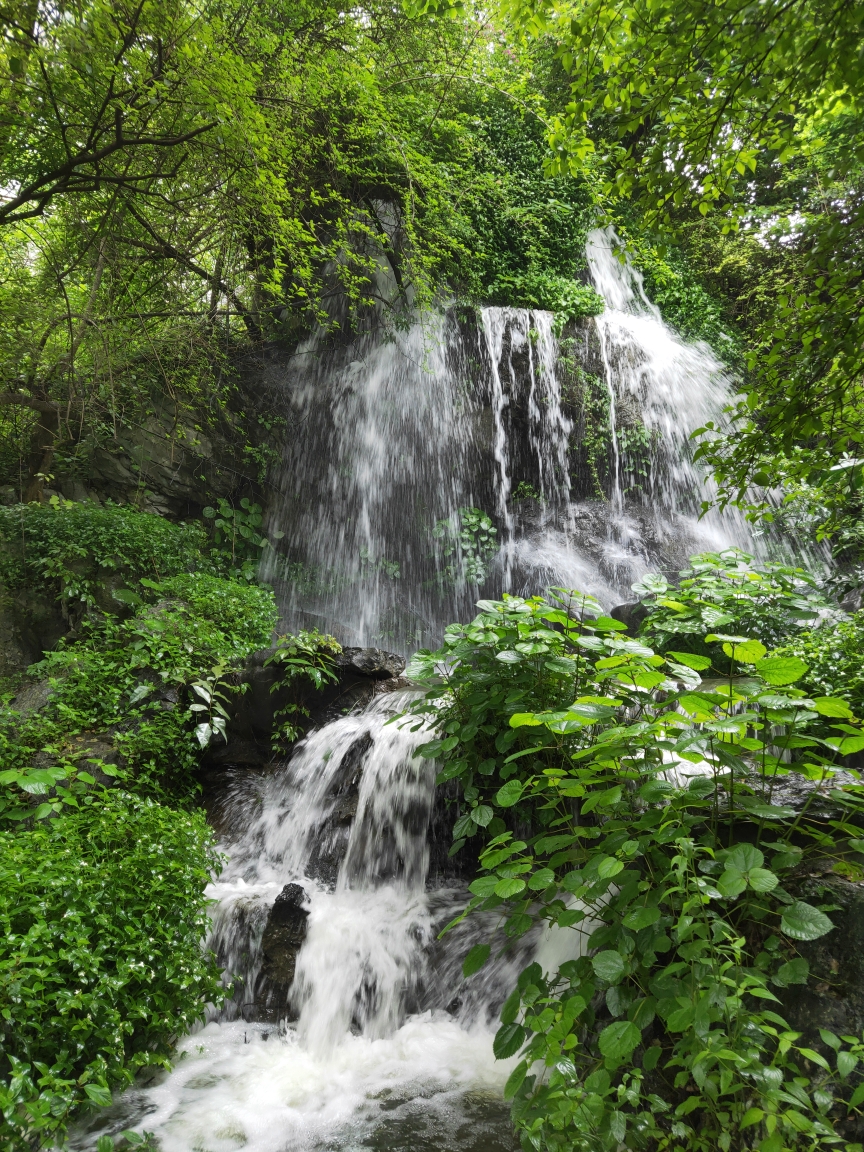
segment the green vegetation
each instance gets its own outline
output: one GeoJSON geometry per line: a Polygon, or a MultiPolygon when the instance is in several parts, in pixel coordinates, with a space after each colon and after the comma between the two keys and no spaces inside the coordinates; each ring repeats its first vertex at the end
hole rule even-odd
{"type": "Polygon", "coordinates": [[[862,874],[861,786],[834,779],[843,758],[864,748],[861,724],[842,697],[802,690],[808,666],[794,653],[769,653],[767,644],[815,607],[802,574],[775,566],[759,570],[746,556],[697,556],[676,593],[659,577],[644,578],[649,612],[636,639],[588,597],[560,590],[550,599],[483,601],[472,624],[450,626],[441,650],[417,653],[408,673],[433,685],[413,711],[428,716],[438,736],[419,750],[442,763],[438,781],[459,781],[461,796],[452,852],[479,836],[481,875],[469,885],[473,898],[453,925],[477,909],[497,910],[501,927],[492,941],[472,947],[463,964],[466,978],[540,920],[582,934],[581,955],[548,972],[530,963],[503,1006],[494,1050],[499,1059],[521,1054],[505,1088],[524,1147],[553,1151],[632,1148],[780,1150],[841,1145],[835,1125],[864,1104],[864,1088],[854,1074],[864,1050],[861,1039],[821,1030],[821,1052],[788,1026],[777,993],[810,977],[798,947],[831,931],[830,909],[804,899],[797,879],[815,865],[862,874]],[[791,773],[811,782],[811,799],[798,808],[775,801],[773,788],[791,773]],[[811,800],[829,789],[835,812],[828,818],[811,800]],[[654,633],[664,642],[662,655],[645,642],[654,633]]]}
{"type": "Polygon", "coordinates": [[[0,1146],[7,1152],[49,1144],[62,1137],[70,1112],[81,1106],[110,1104],[111,1092],[127,1086],[140,1069],[167,1066],[173,1040],[200,1018],[206,1001],[218,1002],[223,994],[214,958],[200,948],[207,921],[204,887],[217,864],[211,834],[201,814],[181,812],[117,791],[90,794],[78,810],[0,833],[0,1012],[2,1036],[0,1051],[0,1146]]]}
{"type": "MultiPolygon", "coordinates": [[[[61,1141],[68,1120],[80,1107],[105,1105],[146,1066],[166,1066],[176,1041],[223,993],[214,957],[201,947],[207,926],[205,884],[219,865],[211,832],[195,804],[199,787],[196,774],[203,748],[225,737],[228,700],[239,689],[235,674],[252,651],[269,646],[277,619],[272,590],[246,579],[234,556],[196,524],[174,524],[134,509],[58,503],[0,509],[6,591],[59,602],[73,627],[65,638],[28,671],[51,689],[41,707],[20,711],[0,700],[0,980],[0,1147],[11,1152],[61,1141]]],[[[327,638],[306,635],[281,638],[276,657],[291,664],[288,680],[304,677],[318,683],[331,674],[333,647],[327,638]]]]}
{"type": "MultiPolygon", "coordinates": [[[[76,1107],[102,1104],[141,1067],[168,1059],[173,1041],[217,994],[212,959],[200,950],[205,876],[218,863],[196,803],[200,756],[224,736],[243,661],[273,638],[274,596],[255,579],[267,537],[262,490],[280,457],[266,435],[287,422],[245,391],[244,367],[308,339],[348,341],[376,326],[385,339],[442,300],[554,310],[558,332],[602,307],[585,274],[584,233],[597,222],[614,223],[653,300],[685,337],[706,340],[741,379],[728,426],[693,430],[723,503],[829,540],[854,585],[861,582],[864,335],[862,299],[862,7],[811,0],[734,5],[727,0],[505,0],[482,9],[466,0],[375,0],[350,7],[327,0],[11,1],[0,14],[0,499],[0,580],[9,612],[45,611],[66,634],[32,669],[51,689],[38,708],[0,709],[0,1028],[0,1145],[10,1150],[59,1142],[76,1107]],[[196,462],[175,523],[149,513],[145,457],[158,441],[170,472],[182,455],[196,462]],[[72,484],[124,473],[104,507],[61,500],[72,484]]],[[[503,1009],[496,1054],[523,1054],[507,1089],[526,1149],[771,1152],[838,1145],[837,1123],[863,1103],[860,1041],[824,1032],[818,1053],[787,1028],[777,993],[809,976],[798,946],[830,931],[830,910],[804,900],[797,882],[809,867],[861,876],[860,786],[833,774],[863,748],[862,614],[839,621],[804,571],[730,552],[696,557],[677,585],[653,574],[635,588],[647,614],[633,637],[586,599],[482,601],[480,617],[413,662],[415,676],[442,677],[424,706],[441,732],[425,750],[462,789],[454,842],[484,841],[471,907],[500,908],[505,941],[540,919],[585,932],[591,953],[548,974],[529,967],[503,1009]],[[774,804],[773,789],[789,773],[832,795],[832,818],[774,804]]],[[[610,472],[610,404],[604,383],[581,368],[573,326],[562,341],[562,395],[577,417],[576,480],[602,500],[610,472]]],[[[332,681],[336,641],[307,631],[280,640],[272,660],[290,687],[278,737],[292,741],[304,728],[303,689],[332,681]]],[[[433,529],[453,586],[482,582],[497,549],[495,524],[467,506],[433,529]]],[[[617,429],[629,489],[644,483],[652,446],[644,426],[617,429]]],[[[342,577],[280,558],[273,568],[324,596],[342,577]]],[[[400,580],[396,561],[364,554],[366,569],[400,580]]],[[[491,940],[465,960],[468,976],[490,955],[491,940]]],[[[524,480],[515,495],[540,497],[524,480]]]]}

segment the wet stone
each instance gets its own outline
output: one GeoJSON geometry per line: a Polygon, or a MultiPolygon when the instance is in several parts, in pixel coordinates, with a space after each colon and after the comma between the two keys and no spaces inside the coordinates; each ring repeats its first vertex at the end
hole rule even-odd
{"type": "Polygon", "coordinates": [[[305,890],[298,883],[288,883],[279,894],[270,911],[262,939],[263,962],[256,990],[256,1001],[259,1019],[276,1021],[287,1017],[289,992],[295,976],[297,955],[306,937],[308,912],[302,905],[307,899],[305,890]]]}

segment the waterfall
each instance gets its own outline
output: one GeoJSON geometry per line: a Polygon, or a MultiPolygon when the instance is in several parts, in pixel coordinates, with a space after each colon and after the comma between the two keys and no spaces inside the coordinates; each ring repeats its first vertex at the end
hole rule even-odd
{"type": "MultiPolygon", "coordinates": [[[[433,818],[435,765],[412,754],[430,733],[415,720],[392,722],[417,694],[403,691],[377,696],[363,713],[345,716],[306,737],[287,762],[267,774],[239,776],[227,800],[226,867],[208,890],[214,902],[210,945],[226,966],[226,980],[238,978],[232,999],[203,1029],[181,1041],[176,1069],[160,1083],[127,1093],[114,1109],[114,1129],[132,1126],[155,1133],[161,1152],[221,1152],[242,1147],[251,1152],[296,1152],[315,1149],[476,1147],[464,1135],[475,1128],[487,1152],[516,1152],[500,1090],[515,1060],[495,1062],[490,1051],[496,1011],[538,941],[535,934],[466,982],[461,975],[462,958],[474,942],[494,932],[495,921],[468,922],[438,942],[437,935],[469,898],[463,882],[430,869],[430,822],[433,818]],[[268,939],[284,905],[304,930],[295,944],[291,985],[281,986],[278,972],[268,982],[268,939]]],[[[95,1132],[72,1143],[74,1147],[93,1147],[95,1132]]]]}
{"type": "MultiPolygon", "coordinates": [[[[617,258],[614,232],[597,230],[587,239],[588,270],[607,310],[556,335],[552,314],[521,309],[453,307],[386,336],[371,331],[339,344],[316,333],[291,358],[274,357],[259,369],[285,431],[284,456],[267,528],[284,534],[283,546],[267,562],[288,627],[320,626],[346,643],[373,643],[403,651],[437,641],[446,623],[471,616],[477,597],[563,585],[592,593],[608,606],[632,597],[628,585],[648,568],[680,568],[689,551],[750,543],[746,525],[734,515],[697,518],[705,483],[689,452],[692,428],[721,415],[731,381],[709,347],[682,341],[647,300],[637,271],[617,258]],[[494,522],[494,534],[467,516],[477,508],[494,522]],[[596,412],[585,397],[603,400],[596,412]]],[[[468,982],[462,979],[461,961],[474,942],[493,938],[497,922],[474,916],[440,939],[438,934],[466,904],[468,880],[447,857],[456,799],[435,790],[435,765],[413,754],[429,734],[417,719],[404,720],[410,690],[378,694],[363,712],[344,716],[309,734],[286,761],[265,772],[238,771],[222,806],[224,871],[212,884],[212,947],[224,968],[231,997],[200,1031],[182,1040],[174,1072],[127,1094],[97,1122],[115,1133],[131,1126],[154,1133],[162,1152],[322,1152],[329,1150],[512,1152],[516,1147],[501,1091],[513,1061],[494,1062],[491,1041],[500,1002],[532,955],[548,969],[580,951],[580,930],[536,930],[504,948],[468,982]]],[[[97,1132],[82,1129],[72,1147],[93,1148],[97,1132]]]]}
{"type": "Polygon", "coordinates": [[[383,645],[403,652],[437,643],[446,624],[471,612],[477,596],[537,592],[552,584],[588,590],[609,606],[630,598],[630,583],[652,568],[675,572],[693,551],[754,544],[749,527],[736,511],[698,515],[710,489],[692,458],[690,432],[708,420],[721,421],[732,388],[728,372],[708,345],[681,340],[645,296],[640,274],[616,254],[620,246],[613,229],[589,233],[586,252],[590,277],[607,306],[599,317],[569,325],[559,338],[551,313],[527,309],[451,307],[386,336],[372,330],[339,344],[317,332],[291,357],[271,361],[263,378],[286,424],[284,458],[268,526],[285,537],[264,571],[277,589],[286,621],[293,627],[319,626],[345,643],[383,645]],[[494,520],[496,546],[481,555],[464,532],[464,510],[477,508],[494,520]],[[597,475],[589,486],[577,478],[579,453],[590,438],[603,440],[597,475]],[[584,382],[596,379],[606,398],[608,417],[586,412],[584,382]]]}

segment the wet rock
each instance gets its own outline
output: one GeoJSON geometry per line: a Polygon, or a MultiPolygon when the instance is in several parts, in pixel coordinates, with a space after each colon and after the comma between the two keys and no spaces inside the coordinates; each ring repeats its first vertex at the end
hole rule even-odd
{"type": "Polygon", "coordinates": [[[406,666],[404,657],[375,648],[350,648],[344,648],[336,658],[336,666],[341,670],[356,672],[365,677],[377,680],[384,680],[400,677],[406,666]]]}
{"type": "Polygon", "coordinates": [[[217,785],[216,777],[235,768],[268,767],[274,760],[273,737],[279,722],[276,714],[291,700],[309,712],[303,719],[307,732],[367,704],[377,693],[409,686],[400,676],[406,665],[403,657],[375,648],[348,648],[338,655],[335,662],[337,681],[316,690],[311,683],[301,680],[288,687],[282,687],[283,673],[279,665],[266,663],[277,649],[271,648],[254,652],[237,679],[245,689],[229,701],[230,717],[227,730],[227,742],[218,741],[209,751],[202,768],[207,789],[217,785]]]}
{"type": "Polygon", "coordinates": [[[51,683],[46,680],[36,681],[30,680],[22,686],[11,702],[11,708],[23,717],[29,715],[42,709],[49,701],[51,694],[51,683]]]}
{"type": "Polygon", "coordinates": [[[258,1019],[278,1021],[285,1018],[289,1010],[289,994],[295,976],[297,955],[306,937],[308,912],[303,906],[307,892],[298,884],[292,883],[285,886],[277,897],[270,911],[261,941],[263,960],[255,995],[258,1019]]]}
{"type": "MultiPolygon", "coordinates": [[[[824,907],[835,926],[829,933],[815,941],[795,943],[796,951],[810,964],[810,979],[806,985],[795,985],[773,990],[781,999],[783,1016],[794,1030],[803,1033],[801,1043],[820,1051],[833,1065],[834,1055],[821,1040],[819,1029],[828,1029],[838,1036],[860,1036],[864,1027],[864,881],[854,881],[829,873],[809,876],[788,887],[794,894],[812,905],[824,907]]],[[[837,1115],[838,1129],[848,1140],[861,1141],[864,1136],[864,1118],[853,1115],[837,1115]]]]}
{"type": "Polygon", "coordinates": [[[864,599],[864,588],[853,588],[847,592],[839,602],[839,607],[849,613],[855,613],[861,610],[864,599]]]}
{"type": "Polygon", "coordinates": [[[611,609],[610,616],[624,624],[629,635],[636,635],[641,624],[648,614],[645,605],[640,602],[636,602],[616,606],[611,609]]]}
{"type": "Polygon", "coordinates": [[[367,753],[373,744],[370,732],[363,732],[355,739],[345,754],[327,796],[332,806],[327,820],[317,831],[308,866],[308,874],[328,886],[335,886],[341,864],[346,854],[352,822],[357,812],[360,782],[367,753]]]}

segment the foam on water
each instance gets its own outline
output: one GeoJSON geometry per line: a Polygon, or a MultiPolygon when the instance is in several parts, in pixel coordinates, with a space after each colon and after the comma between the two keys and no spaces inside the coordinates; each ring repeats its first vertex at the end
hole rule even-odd
{"type": "Polygon", "coordinates": [[[497,1101],[514,1061],[496,1062],[491,1053],[491,1033],[481,1025],[467,1030],[447,1015],[428,1012],[408,1019],[387,1037],[347,1036],[326,1055],[308,1050],[294,1029],[280,1032],[268,1026],[215,1022],[183,1041],[176,1069],[163,1083],[138,1095],[147,1112],[136,1127],[155,1133],[162,1152],[285,1152],[298,1150],[368,1148],[382,1122],[405,1121],[412,1113],[411,1101],[421,1100],[426,1123],[439,1139],[434,1148],[448,1148],[465,1118],[465,1094],[497,1101]]]}

